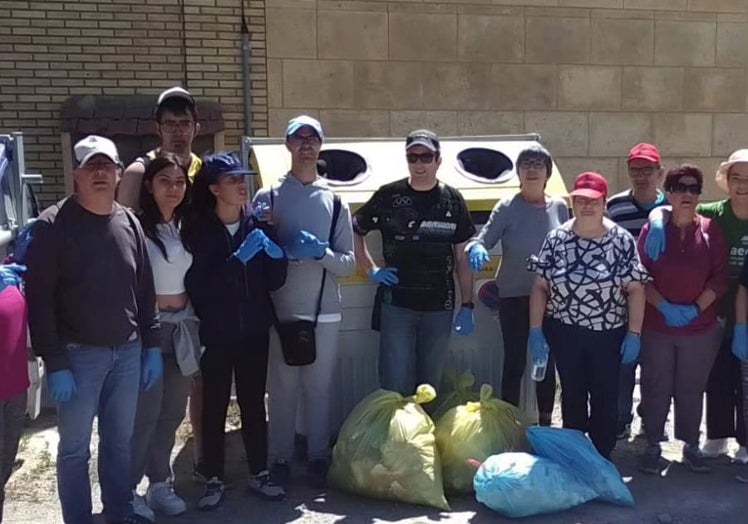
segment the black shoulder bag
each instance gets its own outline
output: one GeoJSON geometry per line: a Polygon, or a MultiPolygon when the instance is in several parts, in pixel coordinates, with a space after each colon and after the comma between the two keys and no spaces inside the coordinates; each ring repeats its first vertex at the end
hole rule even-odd
{"type": "MultiPolygon", "coordinates": [[[[316,359],[316,345],[315,330],[320,312],[326,277],[326,269],[323,269],[321,283],[316,305],[315,317],[314,321],[306,320],[295,320],[279,322],[274,306],[272,310],[276,329],[278,333],[285,362],[290,366],[305,366],[314,363],[316,359]]],[[[341,207],[341,203],[339,195],[334,195],[333,212],[328,241],[331,248],[335,230],[341,207]]],[[[271,209],[273,205],[273,189],[271,186],[270,191],[271,209]]]]}

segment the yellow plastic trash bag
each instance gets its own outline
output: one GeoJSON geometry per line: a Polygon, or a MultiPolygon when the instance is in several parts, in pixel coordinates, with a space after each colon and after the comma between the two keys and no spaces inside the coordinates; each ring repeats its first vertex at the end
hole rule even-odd
{"type": "Polygon", "coordinates": [[[434,436],[434,424],[419,405],[433,400],[436,395],[431,385],[419,385],[415,396],[404,398],[398,393],[384,390],[375,391],[363,399],[354,409],[343,424],[333,451],[333,457],[329,475],[330,484],[339,489],[374,498],[407,502],[450,510],[443,492],[441,466],[434,436]]]}
{"type": "Polygon", "coordinates": [[[432,420],[437,423],[440,418],[448,411],[453,408],[471,401],[479,401],[479,393],[472,389],[475,382],[474,374],[466,373],[458,375],[453,372],[445,372],[445,380],[452,388],[450,392],[445,395],[440,393],[438,407],[432,412],[432,420]]]}
{"type": "Polygon", "coordinates": [[[452,409],[439,419],[436,426],[436,438],[443,467],[444,487],[447,492],[464,493],[472,492],[475,468],[467,463],[471,459],[483,462],[490,456],[506,452],[517,452],[526,451],[530,448],[525,435],[526,425],[524,418],[518,409],[511,404],[492,397],[492,387],[484,384],[481,388],[479,402],[470,402],[452,409]]]}

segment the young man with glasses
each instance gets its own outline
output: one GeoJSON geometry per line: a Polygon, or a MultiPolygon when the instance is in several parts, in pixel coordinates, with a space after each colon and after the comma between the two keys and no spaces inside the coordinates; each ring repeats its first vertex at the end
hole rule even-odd
{"type": "Polygon", "coordinates": [[[293,457],[297,407],[299,403],[304,416],[308,464],[307,480],[314,489],[326,488],[330,451],[330,420],[334,391],[334,374],[338,359],[338,335],[342,318],[342,307],[339,280],[352,274],[355,269],[350,210],[330,189],[325,178],[318,176],[318,159],[324,136],[321,124],[312,117],[302,115],[290,120],[286,132],[286,147],[291,156],[291,169],[274,184],[259,191],[254,200],[255,207],[265,210],[264,219],[272,222],[281,245],[289,258],[285,285],[271,294],[277,316],[280,321],[305,320],[315,322],[316,354],[313,363],[303,366],[291,366],[285,361],[278,339],[273,337],[270,349],[268,371],[269,455],[272,465],[270,473],[272,481],[285,487],[290,479],[290,463],[293,457]]]}
{"type": "Polygon", "coordinates": [[[379,374],[381,387],[407,395],[413,395],[418,384],[427,383],[438,389],[440,385],[457,297],[454,284],[454,273],[460,288],[461,305],[454,324],[455,331],[462,335],[469,335],[473,329],[473,279],[464,247],[476,231],[464,200],[456,189],[438,181],[436,174],[441,163],[439,139],[432,131],[418,130],[409,133],[405,143],[409,177],[383,186],[355,213],[353,221],[355,254],[358,265],[378,287],[374,315],[374,327],[380,330],[379,374]],[[382,233],[384,267],[376,265],[366,246],[364,236],[375,229],[382,233]]]}
{"type": "MultiPolygon", "coordinates": [[[[649,213],[652,209],[667,204],[665,195],[660,189],[664,174],[661,164],[661,156],[656,146],[646,143],[639,143],[631,148],[627,159],[628,175],[631,182],[631,188],[610,197],[606,203],[607,212],[610,218],[637,238],[642,228],[647,222],[649,213]]],[[[633,393],[636,381],[636,368],[639,362],[635,362],[631,365],[621,365],[618,406],[618,439],[626,439],[630,437],[633,418],[633,393]]],[[[641,402],[637,410],[641,417],[641,402]]]]}
{"type": "Polygon", "coordinates": [[[143,174],[148,164],[162,152],[167,152],[175,155],[183,167],[187,170],[189,178],[193,180],[201,165],[201,158],[192,152],[192,144],[200,129],[195,100],[188,91],[180,87],[174,87],[164,91],[159,95],[154,113],[156,127],[160,140],[160,146],[133,161],[125,170],[117,191],[117,200],[122,204],[135,210],[139,209],[139,199],[143,174]]]}
{"type": "Polygon", "coordinates": [[[130,481],[131,459],[131,442],[140,388],[148,390],[160,379],[163,371],[159,322],[153,277],[144,234],[139,222],[128,209],[113,200],[122,169],[115,143],[101,136],[90,136],[75,144],[74,151],[78,166],[73,171],[76,194],[46,209],[31,228],[32,239],[27,256],[26,291],[29,314],[29,326],[34,350],[46,363],[50,396],[57,404],[59,440],[57,462],[58,489],[64,523],[93,523],[89,473],[90,443],[94,417],[98,417],[99,450],[98,467],[104,518],[111,523],[145,523],[149,521],[133,513],[130,481]]]}

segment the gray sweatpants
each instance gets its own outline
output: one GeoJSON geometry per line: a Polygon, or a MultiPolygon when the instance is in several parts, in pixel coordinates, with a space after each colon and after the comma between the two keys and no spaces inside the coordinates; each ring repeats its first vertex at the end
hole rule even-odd
{"type": "Polygon", "coordinates": [[[171,454],[175,441],[175,432],[185,417],[187,400],[194,377],[181,375],[174,353],[163,353],[163,378],[147,391],[140,390],[136,417],[132,440],[132,484],[135,489],[145,473],[151,484],[167,481],[173,477],[171,466],[171,454]]]}
{"type": "Polygon", "coordinates": [[[688,445],[698,444],[703,408],[703,398],[711,368],[719,348],[720,338],[720,330],[716,326],[707,332],[693,335],[672,335],[650,332],[645,332],[642,337],[641,366],[641,396],[644,407],[643,420],[645,431],[650,440],[650,444],[657,444],[661,439],[672,399],[674,400],[675,416],[675,438],[684,442],[688,445]]]}
{"type": "Polygon", "coordinates": [[[3,508],[5,496],[5,486],[9,479],[13,470],[14,465],[20,439],[23,429],[26,407],[26,391],[9,399],[0,401],[0,515],[0,523],[3,519],[3,508]]]}
{"type": "Polygon", "coordinates": [[[269,426],[269,458],[271,462],[280,459],[290,462],[293,456],[297,413],[297,401],[302,401],[301,410],[303,414],[308,445],[307,455],[309,460],[325,459],[329,458],[330,418],[333,390],[333,383],[338,357],[338,338],[340,322],[319,323],[315,329],[316,349],[316,359],[313,364],[306,366],[289,366],[285,363],[276,330],[271,330],[271,336],[267,383],[269,426]]]}

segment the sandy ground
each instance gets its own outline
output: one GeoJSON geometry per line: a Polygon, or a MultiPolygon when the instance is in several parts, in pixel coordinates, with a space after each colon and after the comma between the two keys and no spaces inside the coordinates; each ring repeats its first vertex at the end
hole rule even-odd
{"type": "MultiPolygon", "coordinates": [[[[443,523],[492,523],[509,522],[479,504],[472,497],[450,498],[452,512],[443,512],[423,507],[366,499],[334,491],[320,492],[306,488],[302,464],[294,465],[294,478],[284,502],[263,502],[249,495],[246,488],[246,472],[240,436],[231,417],[227,429],[227,481],[231,484],[222,507],[213,513],[201,513],[194,508],[203,487],[191,480],[192,446],[187,422],[180,432],[182,442],[175,452],[176,489],[188,502],[188,513],[179,517],[158,517],[157,522],[189,524],[216,523],[235,524],[251,522],[273,524],[290,523],[349,524],[400,523],[404,524],[443,523]]],[[[525,524],[625,524],[633,523],[716,524],[748,523],[748,486],[733,481],[735,467],[726,456],[714,461],[715,471],[710,474],[693,474],[680,464],[680,443],[668,442],[664,456],[675,461],[664,478],[642,475],[636,469],[636,458],[646,445],[641,438],[620,442],[612,457],[637,500],[635,508],[623,508],[593,502],[563,513],[523,519],[525,524]]],[[[22,440],[19,456],[23,463],[13,476],[7,490],[4,523],[9,524],[62,524],[56,495],[55,458],[57,436],[54,426],[54,413],[47,413],[30,424],[22,440]]],[[[95,511],[101,511],[94,452],[91,465],[95,511]]]]}

